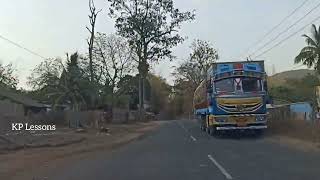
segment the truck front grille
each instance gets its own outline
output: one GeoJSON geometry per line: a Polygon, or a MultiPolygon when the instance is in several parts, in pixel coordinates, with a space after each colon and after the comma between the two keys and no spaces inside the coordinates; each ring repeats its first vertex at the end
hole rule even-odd
{"type": "Polygon", "coordinates": [[[217,98],[217,104],[218,108],[230,113],[240,113],[253,112],[260,108],[263,105],[261,97],[255,97],[251,98],[217,98]]]}

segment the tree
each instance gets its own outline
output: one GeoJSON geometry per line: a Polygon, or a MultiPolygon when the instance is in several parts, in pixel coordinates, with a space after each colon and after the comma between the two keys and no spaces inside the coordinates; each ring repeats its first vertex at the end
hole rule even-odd
{"type": "Polygon", "coordinates": [[[173,87],[173,91],[170,98],[170,105],[173,112],[171,113],[175,116],[178,116],[192,111],[193,103],[193,92],[194,94],[193,86],[194,86],[192,82],[182,79],[176,79],[173,87]]]}
{"type": "Polygon", "coordinates": [[[26,79],[28,79],[27,84],[32,87],[32,92],[30,93],[32,97],[43,102],[54,104],[55,98],[56,97],[49,96],[50,93],[58,91],[57,86],[59,85],[60,77],[64,68],[62,60],[58,58],[55,59],[51,58],[52,59],[47,59],[42,62],[35,67],[32,71],[31,75],[26,79]]]}
{"type": "MultiPolygon", "coordinates": [[[[122,78],[120,80],[117,86],[117,88],[116,95],[119,96],[125,95],[129,97],[130,110],[131,109],[137,109],[137,105],[139,102],[139,80],[140,78],[138,73],[136,76],[132,76],[127,74],[122,78]]],[[[148,78],[145,82],[145,99],[148,100],[152,101],[152,86],[150,78],[148,78]]],[[[154,76],[149,74],[148,77],[154,76]]]]}
{"type": "Polygon", "coordinates": [[[190,12],[180,12],[180,10],[174,7],[173,0],[108,0],[110,4],[109,13],[111,17],[115,19],[115,27],[120,35],[128,40],[131,47],[136,54],[138,63],[138,69],[140,77],[139,82],[140,82],[139,91],[139,99],[140,115],[143,108],[143,88],[144,81],[148,73],[150,63],[156,61],[166,58],[173,59],[171,48],[184,41],[184,38],[179,35],[178,32],[183,22],[194,20],[195,15],[190,12]]]}
{"type": "Polygon", "coordinates": [[[15,69],[13,67],[11,63],[6,65],[3,65],[1,62],[0,65],[0,85],[5,87],[10,88],[16,89],[16,87],[18,83],[18,79],[16,75],[13,73],[15,73],[15,69]]]}
{"type": "Polygon", "coordinates": [[[272,87],[269,89],[269,93],[272,98],[273,99],[277,101],[286,102],[295,102],[295,100],[293,98],[293,89],[285,86],[278,86],[276,87],[272,87]]]}
{"type": "Polygon", "coordinates": [[[209,42],[200,40],[194,40],[194,41],[191,46],[192,51],[189,56],[188,60],[184,62],[178,67],[176,67],[174,74],[175,75],[177,79],[182,79],[182,80],[191,82],[191,91],[193,92],[196,88],[201,82],[204,78],[204,76],[210,66],[211,65],[218,60],[219,56],[218,55],[217,50],[215,50],[209,42]]]}
{"type": "Polygon", "coordinates": [[[101,63],[102,71],[103,78],[105,87],[108,87],[111,95],[111,107],[114,103],[114,96],[116,92],[116,88],[118,83],[127,73],[131,72],[133,64],[131,63],[133,62],[132,58],[134,57],[132,51],[126,41],[122,38],[112,34],[111,35],[107,35],[103,33],[98,33],[95,44],[94,49],[94,55],[97,60],[101,63]]]}
{"type": "Polygon", "coordinates": [[[79,66],[79,56],[77,52],[76,52],[69,57],[67,53],[67,64],[66,68],[64,68],[60,78],[60,80],[55,91],[51,93],[51,95],[56,96],[55,103],[53,104],[66,103],[67,103],[71,105],[72,109],[77,111],[86,104],[83,94],[85,90],[85,86],[82,86],[82,82],[86,80],[82,78],[82,72],[79,66]]]}
{"type": "Polygon", "coordinates": [[[55,59],[46,59],[46,60],[42,62],[33,69],[31,75],[27,78],[28,80],[27,84],[31,86],[34,90],[40,90],[45,88],[51,85],[56,85],[58,82],[63,69],[63,64],[61,59],[57,58],[55,59]]]}
{"type": "Polygon", "coordinates": [[[302,35],[305,39],[307,46],[301,49],[300,53],[296,56],[294,62],[297,63],[301,63],[308,66],[309,68],[312,67],[318,72],[319,75],[320,71],[320,60],[319,62],[320,56],[320,25],[317,30],[316,24],[315,26],[314,24],[312,25],[311,36],[309,36],[305,34],[302,35]]]}
{"type": "Polygon", "coordinates": [[[206,73],[206,72],[215,61],[219,58],[217,50],[213,48],[211,44],[207,41],[205,41],[197,39],[196,41],[195,39],[191,46],[192,52],[190,55],[190,62],[191,62],[198,65],[197,66],[201,69],[202,73],[206,73]]]}
{"type": "Polygon", "coordinates": [[[89,63],[87,66],[87,68],[89,72],[89,76],[90,84],[87,85],[90,86],[88,93],[89,93],[90,104],[89,102],[90,109],[91,108],[95,108],[97,104],[97,99],[99,95],[98,96],[97,86],[99,86],[98,81],[101,76],[97,75],[98,72],[96,71],[95,67],[95,63],[93,57],[93,52],[95,37],[95,32],[96,20],[98,15],[101,11],[101,9],[97,10],[94,4],[94,0],[89,0],[89,6],[90,14],[88,15],[90,23],[90,29],[87,25],[86,28],[90,34],[88,41],[87,39],[88,49],[88,55],[89,63]]]}
{"type": "Polygon", "coordinates": [[[320,82],[318,78],[314,75],[309,74],[300,79],[287,79],[286,81],[289,87],[290,87],[294,90],[293,91],[292,99],[296,102],[306,101],[311,102],[315,100],[315,91],[314,93],[315,86],[318,86],[320,82]]]}
{"type": "Polygon", "coordinates": [[[94,82],[95,79],[94,78],[93,60],[93,52],[95,36],[95,29],[96,19],[98,15],[101,10],[97,10],[94,4],[93,0],[89,0],[89,4],[90,14],[88,15],[90,22],[90,28],[88,27],[86,27],[90,34],[90,38],[87,40],[88,46],[89,63],[90,79],[91,82],[94,82]]]}
{"type": "Polygon", "coordinates": [[[203,80],[205,74],[212,63],[216,62],[219,57],[217,51],[208,41],[198,40],[194,40],[191,46],[191,52],[187,60],[175,68],[173,75],[176,77],[175,84],[173,87],[174,91],[172,98],[171,103],[175,110],[174,114],[179,115],[183,113],[190,112],[192,111],[193,98],[193,94],[195,90],[198,86],[203,80]]]}
{"type": "Polygon", "coordinates": [[[166,80],[161,77],[162,76],[158,76],[151,74],[149,74],[148,77],[149,83],[150,81],[151,91],[151,97],[150,102],[152,113],[153,111],[156,115],[157,114],[161,111],[166,109],[168,105],[169,101],[169,96],[171,93],[171,89],[170,85],[167,84],[166,80]]]}
{"type": "Polygon", "coordinates": [[[125,75],[124,77],[120,79],[119,83],[117,85],[117,95],[125,95],[129,96],[129,105],[130,109],[137,109],[137,106],[136,106],[139,102],[139,98],[138,100],[139,94],[139,85],[138,87],[139,81],[139,77],[137,76],[125,75]]]}
{"type": "Polygon", "coordinates": [[[176,68],[173,74],[176,77],[177,81],[186,81],[191,83],[189,89],[193,92],[203,79],[202,71],[200,67],[195,63],[189,62],[183,62],[180,66],[176,67],[176,68]]]}
{"type": "Polygon", "coordinates": [[[28,84],[32,86],[34,90],[32,94],[40,100],[45,101],[53,105],[62,104],[70,104],[73,110],[79,110],[81,105],[86,105],[85,97],[87,93],[89,79],[85,78],[83,75],[83,71],[79,65],[79,57],[78,53],[75,53],[70,56],[67,53],[67,60],[66,64],[60,59],[48,59],[39,64],[32,72],[31,76],[28,77],[28,84]]]}
{"type": "Polygon", "coordinates": [[[320,82],[318,78],[314,75],[309,74],[300,79],[296,79],[292,78],[290,79],[286,79],[286,83],[280,86],[270,87],[269,92],[270,95],[276,100],[281,100],[289,102],[310,102],[314,103],[315,98],[315,94],[314,89],[320,82]]]}

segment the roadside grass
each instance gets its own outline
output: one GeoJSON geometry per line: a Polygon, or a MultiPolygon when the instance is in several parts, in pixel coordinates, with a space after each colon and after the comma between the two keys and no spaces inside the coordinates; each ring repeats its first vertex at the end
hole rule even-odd
{"type": "Polygon", "coordinates": [[[268,133],[271,135],[277,135],[289,137],[298,139],[318,144],[318,142],[320,147],[320,122],[309,122],[304,120],[298,119],[284,118],[286,119],[269,119],[268,124],[269,128],[268,133]]]}

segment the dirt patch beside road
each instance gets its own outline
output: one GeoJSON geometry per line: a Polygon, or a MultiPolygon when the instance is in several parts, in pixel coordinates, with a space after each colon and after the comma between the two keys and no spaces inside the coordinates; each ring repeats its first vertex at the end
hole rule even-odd
{"type": "Polygon", "coordinates": [[[320,151],[320,122],[308,122],[304,120],[294,119],[280,119],[282,120],[275,119],[271,119],[268,123],[269,127],[266,134],[270,140],[281,144],[288,145],[295,148],[306,151],[320,151]]]}
{"type": "Polygon", "coordinates": [[[100,133],[94,130],[81,133],[86,138],[83,142],[61,147],[48,147],[28,149],[19,150],[12,153],[0,155],[0,179],[32,179],[34,178],[43,171],[66,163],[72,161],[73,158],[78,159],[83,156],[87,156],[92,153],[104,150],[104,151],[111,150],[138,138],[162,124],[159,122],[150,122],[148,123],[143,123],[120,125],[109,125],[110,133],[100,133]]]}
{"type": "Polygon", "coordinates": [[[303,140],[290,137],[282,136],[270,136],[266,139],[270,142],[280,144],[280,145],[292,148],[306,152],[320,152],[320,143],[318,142],[312,142],[303,140]]]}
{"type": "Polygon", "coordinates": [[[69,129],[68,131],[64,132],[56,131],[58,132],[44,133],[40,132],[34,133],[26,132],[14,133],[2,135],[0,135],[0,154],[12,153],[12,151],[17,150],[32,148],[49,147],[55,147],[68,145],[81,142],[86,139],[83,135],[80,135],[69,129]]]}
{"type": "Polygon", "coordinates": [[[308,122],[304,120],[294,119],[282,119],[280,120],[277,119],[273,120],[269,120],[268,125],[269,126],[268,133],[274,135],[281,135],[298,139],[313,142],[320,142],[320,122],[308,122]]]}

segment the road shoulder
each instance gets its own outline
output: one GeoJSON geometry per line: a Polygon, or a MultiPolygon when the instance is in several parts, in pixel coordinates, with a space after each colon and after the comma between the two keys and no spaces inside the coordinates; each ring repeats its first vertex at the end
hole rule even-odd
{"type": "Polygon", "coordinates": [[[318,142],[312,142],[295,138],[290,137],[286,136],[278,135],[270,135],[266,137],[266,139],[267,141],[291,148],[302,151],[307,152],[320,152],[320,143],[318,142]]]}
{"type": "Polygon", "coordinates": [[[111,130],[110,134],[98,133],[94,133],[88,134],[86,140],[80,143],[70,145],[61,147],[49,147],[30,149],[25,149],[13,152],[14,153],[4,154],[0,155],[0,179],[33,179],[43,172],[52,168],[66,164],[68,162],[78,160],[94,154],[101,151],[111,151],[121,146],[138,139],[160,126],[162,122],[150,122],[146,123],[140,123],[125,125],[110,125],[111,130]]]}

